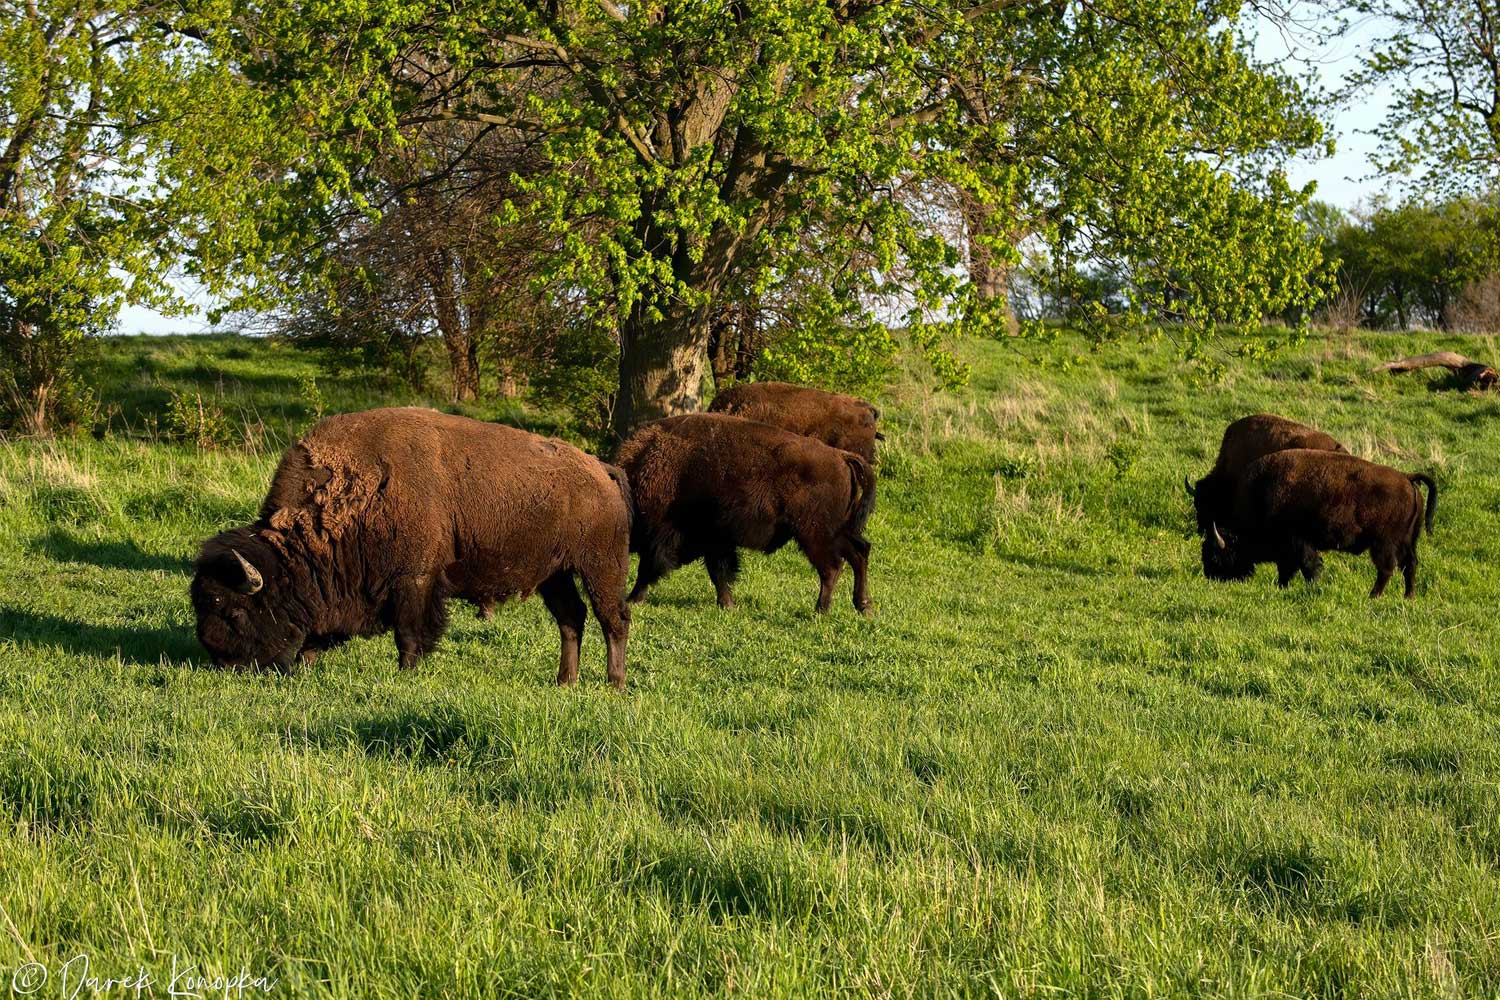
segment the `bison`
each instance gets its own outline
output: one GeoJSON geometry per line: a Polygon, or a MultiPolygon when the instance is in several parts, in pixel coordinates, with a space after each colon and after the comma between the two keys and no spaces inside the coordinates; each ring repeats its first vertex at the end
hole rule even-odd
{"type": "Polygon", "coordinates": [[[636,514],[630,546],[641,558],[630,602],[642,601],[649,586],[673,569],[702,557],[722,607],[733,607],[731,586],[738,572],[738,549],[747,548],[769,553],[794,539],[817,571],[821,582],[815,609],[826,613],[845,560],[854,565],[854,605],[862,614],[871,607],[866,574],[870,545],[861,534],[875,500],[876,482],[869,463],[861,456],[767,424],[717,412],[670,417],[644,426],[622,445],[618,458],[632,482],[636,514]]]}
{"type": "Polygon", "coordinates": [[[1312,427],[1272,414],[1256,414],[1235,420],[1226,428],[1216,462],[1211,471],[1194,485],[1184,480],[1185,488],[1194,502],[1198,531],[1204,535],[1212,522],[1223,526],[1229,521],[1235,490],[1241,477],[1254,461],[1269,454],[1290,449],[1305,449],[1344,453],[1345,449],[1336,439],[1312,427]]]}
{"type": "Polygon", "coordinates": [[[1409,474],[1346,454],[1313,449],[1294,449],[1273,453],[1252,463],[1237,486],[1231,506],[1233,528],[1210,522],[1201,548],[1204,574],[1214,580],[1242,580],[1251,576],[1257,563],[1274,562],[1278,569],[1278,586],[1286,587],[1299,571],[1311,582],[1321,569],[1321,551],[1369,552],[1378,572],[1370,597],[1380,597],[1398,565],[1404,570],[1406,598],[1414,597],[1418,539],[1423,528],[1432,533],[1437,500],[1437,485],[1427,474],[1409,474]],[[1427,488],[1425,506],[1418,483],[1427,488]]]}
{"type": "Polygon", "coordinates": [[[870,403],[856,397],[782,382],[741,383],[718,394],[709,406],[710,412],[722,412],[761,422],[821,441],[833,447],[853,452],[872,464],[875,459],[875,441],[884,439],[876,427],[881,412],[870,403]]]}
{"type": "Polygon", "coordinates": [[[606,637],[608,679],[623,687],[629,616],[624,602],[632,512],[625,474],[567,444],[511,428],[419,408],[390,408],[330,417],[320,422],[282,457],[256,523],[223,532],[203,545],[191,587],[199,640],[218,665],[288,667],[299,654],[306,661],[349,637],[393,630],[402,668],[409,668],[435,647],[446,627],[446,599],[453,595],[482,605],[538,590],[559,627],[562,644],[558,683],[576,682],[586,610],[572,579],[577,573],[606,637]]]}

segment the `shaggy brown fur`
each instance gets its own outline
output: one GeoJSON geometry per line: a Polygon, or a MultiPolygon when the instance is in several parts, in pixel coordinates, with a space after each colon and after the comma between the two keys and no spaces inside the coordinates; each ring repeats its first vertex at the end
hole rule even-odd
{"type": "Polygon", "coordinates": [[[1253,462],[1275,452],[1292,449],[1307,449],[1342,453],[1346,450],[1336,439],[1319,430],[1273,414],[1256,414],[1233,421],[1225,431],[1214,468],[1195,485],[1185,485],[1194,503],[1199,534],[1206,533],[1211,522],[1224,525],[1230,521],[1235,491],[1244,473],[1253,462]]]}
{"type": "Polygon", "coordinates": [[[758,421],[822,441],[830,446],[852,452],[873,463],[875,459],[875,441],[883,438],[876,428],[880,411],[869,403],[856,397],[782,382],[756,382],[736,385],[717,395],[709,406],[710,412],[722,412],[758,421]]]}
{"type": "Polygon", "coordinates": [[[846,558],[855,572],[854,606],[863,613],[870,608],[866,570],[870,546],[861,533],[874,502],[876,483],[869,463],[861,457],[774,426],[725,414],[704,413],[667,418],[644,426],[622,445],[618,460],[630,477],[637,511],[630,545],[641,557],[631,601],[640,601],[651,584],[677,567],[703,557],[722,607],[732,607],[731,585],[738,571],[738,548],[772,552],[793,538],[818,572],[821,583],[816,610],[827,611],[846,558]]]}
{"type": "Polygon", "coordinates": [[[558,683],[575,682],[586,612],[573,581],[577,572],[607,638],[609,679],[623,687],[629,616],[623,597],[629,564],[630,500],[625,474],[565,443],[506,427],[418,408],[393,408],[336,416],[323,420],[284,455],[256,523],[224,532],[204,545],[191,588],[200,641],[219,664],[287,667],[300,654],[307,659],[349,637],[394,630],[402,667],[409,667],[436,646],[446,626],[445,598],[455,596],[483,604],[540,591],[563,639],[558,683]]]}
{"type": "Polygon", "coordinates": [[[1276,562],[1279,585],[1285,587],[1299,570],[1311,582],[1321,569],[1320,551],[1369,552],[1378,572],[1371,598],[1381,596],[1398,564],[1404,570],[1406,598],[1414,596],[1418,540],[1424,525],[1431,534],[1437,501],[1436,483],[1424,474],[1409,474],[1348,455],[1318,450],[1297,449],[1278,452],[1251,463],[1236,491],[1233,506],[1233,530],[1211,524],[1203,544],[1204,574],[1213,579],[1235,580],[1249,578],[1258,562],[1276,562]],[[1427,504],[1416,486],[1420,483],[1427,487],[1427,504]]]}

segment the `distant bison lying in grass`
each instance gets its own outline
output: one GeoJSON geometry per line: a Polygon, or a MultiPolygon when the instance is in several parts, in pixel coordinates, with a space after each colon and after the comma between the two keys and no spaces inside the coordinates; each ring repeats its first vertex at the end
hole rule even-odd
{"type": "Polygon", "coordinates": [[[630,477],[637,511],[630,545],[641,557],[630,601],[640,601],[653,583],[673,569],[702,557],[723,608],[733,606],[731,587],[737,573],[740,547],[771,553],[794,539],[819,574],[821,584],[816,609],[827,611],[845,560],[854,565],[854,606],[863,613],[870,608],[866,570],[870,546],[861,534],[875,500],[876,480],[866,459],[771,425],[724,414],[704,413],[667,418],[644,426],[623,444],[618,460],[630,477]]]}
{"type": "Polygon", "coordinates": [[[1435,481],[1423,474],[1409,474],[1348,455],[1316,450],[1299,449],[1276,452],[1252,463],[1236,489],[1229,528],[1211,521],[1201,547],[1204,575],[1217,580],[1241,580],[1251,576],[1257,563],[1274,562],[1278,569],[1278,585],[1285,587],[1299,570],[1309,582],[1321,571],[1321,551],[1369,552],[1378,574],[1370,597],[1380,597],[1398,565],[1404,570],[1406,597],[1414,596],[1418,540],[1424,525],[1431,534],[1437,501],[1435,481]],[[1426,512],[1418,483],[1427,487],[1426,512]]]}
{"type": "Polygon", "coordinates": [[[631,508],[624,474],[565,443],[510,428],[419,408],[393,408],[331,417],[319,423],[283,456],[256,523],[224,532],[204,544],[191,587],[199,640],[218,664],[288,667],[299,654],[306,660],[350,637],[394,630],[402,668],[410,667],[435,647],[446,627],[445,600],[452,595],[484,604],[539,590],[563,638],[558,683],[576,681],[586,611],[573,582],[577,572],[607,638],[609,679],[623,686],[629,615],[623,599],[628,572],[631,508]]]}
{"type": "Polygon", "coordinates": [[[781,382],[756,382],[736,385],[717,395],[710,406],[710,412],[722,412],[754,420],[822,441],[830,446],[855,453],[868,462],[875,461],[875,441],[883,439],[877,428],[880,411],[871,404],[857,397],[781,382]]]}
{"type": "Polygon", "coordinates": [[[1336,439],[1312,427],[1272,414],[1256,414],[1235,420],[1226,428],[1215,464],[1211,471],[1194,485],[1183,482],[1189,495],[1193,499],[1199,534],[1205,534],[1212,522],[1223,526],[1229,522],[1236,489],[1242,477],[1253,462],[1267,455],[1290,449],[1305,449],[1344,453],[1345,449],[1336,439]]]}

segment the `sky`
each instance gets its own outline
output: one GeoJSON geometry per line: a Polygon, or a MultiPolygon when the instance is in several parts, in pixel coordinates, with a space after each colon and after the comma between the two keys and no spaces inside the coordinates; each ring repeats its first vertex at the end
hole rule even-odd
{"type": "MultiPolygon", "coordinates": [[[[1291,164],[1290,179],[1297,187],[1312,181],[1317,183],[1316,198],[1350,210],[1382,191],[1382,182],[1371,179],[1370,156],[1376,145],[1366,133],[1382,118],[1389,97],[1379,90],[1351,107],[1341,108],[1331,126],[1337,149],[1333,157],[1303,158],[1291,164]]],[[[1287,63],[1290,70],[1300,73],[1310,66],[1317,70],[1326,88],[1335,88],[1356,65],[1360,49],[1369,43],[1374,30],[1357,31],[1331,44],[1315,44],[1305,35],[1292,36],[1262,19],[1256,27],[1256,54],[1264,59],[1287,63]]],[[[203,311],[214,305],[212,299],[192,282],[185,279],[176,282],[185,299],[199,307],[192,316],[166,317],[145,307],[126,307],[117,321],[116,332],[126,334],[208,333],[212,327],[203,311]]]]}
{"type": "MultiPolygon", "coordinates": [[[[1370,157],[1378,145],[1367,133],[1380,122],[1390,102],[1389,90],[1382,87],[1349,106],[1339,108],[1330,125],[1337,152],[1331,157],[1305,158],[1293,163],[1289,178],[1297,186],[1316,181],[1316,199],[1350,210],[1383,191],[1384,182],[1370,177],[1373,172],[1370,157]]],[[[1263,59],[1284,62],[1292,72],[1300,73],[1311,67],[1317,70],[1324,86],[1332,91],[1341,85],[1347,74],[1357,68],[1359,53],[1374,41],[1377,25],[1371,23],[1331,43],[1317,43],[1305,34],[1289,34],[1262,18],[1257,28],[1256,54],[1263,59]]]]}

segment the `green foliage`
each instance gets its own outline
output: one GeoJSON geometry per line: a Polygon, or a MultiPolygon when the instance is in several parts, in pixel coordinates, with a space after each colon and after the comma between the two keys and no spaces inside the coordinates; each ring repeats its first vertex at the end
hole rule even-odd
{"type": "MultiPolygon", "coordinates": [[[[772,331],[770,343],[761,353],[755,364],[754,374],[757,379],[787,381],[800,384],[817,385],[857,394],[872,395],[884,385],[893,370],[898,344],[892,332],[882,324],[871,322],[852,324],[841,323],[831,317],[811,316],[788,331],[772,331]]],[[[940,362],[947,354],[934,351],[930,354],[940,362]]]]}
{"type": "Polygon", "coordinates": [[[196,391],[181,392],[172,389],[165,416],[165,430],[171,439],[192,444],[200,448],[213,448],[229,443],[233,434],[231,423],[222,410],[212,399],[205,400],[204,394],[196,391]]]}
{"type": "Polygon", "coordinates": [[[1333,7],[1338,26],[1346,31],[1358,27],[1361,70],[1351,75],[1342,98],[1347,101],[1367,100],[1377,88],[1388,110],[1372,133],[1382,143],[1373,163],[1382,174],[1407,181],[1417,196],[1432,198],[1493,193],[1500,181],[1500,76],[1495,49],[1496,11],[1490,0],[1353,0],[1333,7]]]}
{"type": "Polygon", "coordinates": [[[1395,207],[1381,204],[1336,223],[1325,212],[1323,237],[1326,255],[1337,264],[1337,294],[1358,310],[1358,322],[1368,327],[1404,329],[1417,322],[1436,328],[1452,328],[1466,288],[1500,267],[1500,232],[1494,203],[1489,199],[1454,198],[1438,203],[1408,202],[1395,207]]]}
{"type": "Polygon", "coordinates": [[[514,374],[529,386],[528,398],[535,404],[567,414],[573,434],[598,445],[605,442],[611,426],[611,410],[618,384],[618,347],[610,335],[596,323],[575,323],[550,332],[544,353],[503,358],[514,374]]]}
{"type": "MultiPolygon", "coordinates": [[[[196,645],[186,589],[199,540],[254,516],[280,449],[201,451],[119,437],[0,445],[0,923],[0,970],[91,954],[96,975],[171,977],[171,960],[276,977],[271,997],[632,997],[1003,996],[1024,997],[1491,997],[1500,989],[1500,830],[1493,611],[1500,599],[1500,401],[1367,374],[1375,360],[1438,346],[1482,356],[1483,339],[1354,332],[1239,366],[1213,391],[1185,380],[1170,340],[1098,346],[1063,330],[1054,344],[966,340],[955,347],[972,372],[967,389],[934,395],[926,379],[899,379],[884,397],[879,503],[871,520],[873,618],[851,613],[847,573],[831,616],[811,613],[817,580],[796,548],[745,558],[737,611],[721,612],[699,567],[673,574],[632,617],[630,690],[607,690],[597,628],[587,630],[581,687],[556,691],[557,629],[536,597],[482,620],[457,603],[448,637],[419,671],[398,671],[391,637],[355,640],[289,677],[214,671],[196,645]],[[1321,582],[1278,592],[1265,568],[1245,585],[1204,582],[1181,477],[1206,472],[1229,419],[1268,409],[1320,425],[1368,458],[1443,474],[1437,533],[1423,540],[1418,600],[1368,600],[1369,559],[1331,554],[1321,582]],[[1107,455],[1124,440],[1139,450],[1122,475],[1107,455]]],[[[106,404],[136,407],[140,368],[161,371],[179,394],[201,391],[214,368],[232,405],[305,420],[295,383],[312,359],[266,340],[117,339],[103,341],[106,404]]],[[[318,375],[329,409],[426,401],[405,390],[377,396],[364,377],[318,375]]]]}
{"type": "Polygon", "coordinates": [[[321,419],[324,414],[325,403],[324,397],[315,375],[309,373],[299,377],[299,395],[310,411],[314,421],[321,419]]]}
{"type": "Polygon", "coordinates": [[[619,327],[622,369],[648,375],[622,384],[622,405],[648,408],[664,401],[633,398],[671,384],[693,398],[715,308],[723,302],[793,299],[816,287],[849,343],[815,344],[798,331],[764,361],[769,368],[837,380],[872,380],[891,355],[877,328],[892,318],[951,384],[963,378],[947,344],[925,331],[993,333],[1005,321],[962,275],[966,248],[941,204],[953,189],[992,209],[995,231],[979,236],[991,257],[1012,261],[1022,240],[1041,240],[1059,260],[1108,262],[1131,271],[1140,313],[1164,310],[1193,324],[1193,351],[1221,324],[1242,328],[1310,299],[1319,281],[1316,247],[1305,240],[1295,214],[1307,195],[1289,187],[1282,167],[1289,156],[1317,145],[1322,132],[1298,81],[1256,59],[1240,31],[1240,5],[1134,0],[1108,6],[1051,2],[842,5],[809,0],[781,3],[536,4],[499,0],[463,7],[389,0],[244,8],[254,30],[209,32],[222,54],[260,84],[268,114],[302,139],[297,156],[267,175],[272,219],[303,232],[306,216],[378,210],[381,156],[419,141],[432,122],[456,122],[520,137],[545,162],[522,172],[508,162],[462,169],[520,186],[494,217],[554,241],[538,278],[619,327]],[[299,214],[286,207],[309,195],[319,203],[299,214]],[[674,379],[656,377],[671,363],[685,365],[674,379]]]}
{"type": "Polygon", "coordinates": [[[171,311],[181,307],[167,275],[185,251],[226,255],[247,275],[255,271],[254,248],[239,238],[255,217],[237,199],[254,189],[235,181],[261,162],[253,152],[273,149],[233,72],[169,20],[177,13],[116,1],[0,3],[0,377],[10,389],[0,405],[0,421],[38,432],[87,410],[86,370],[77,357],[83,339],[107,330],[123,304],[140,303],[171,311]]]}

